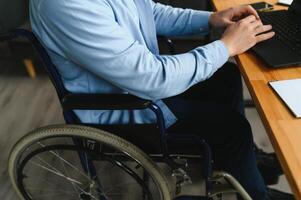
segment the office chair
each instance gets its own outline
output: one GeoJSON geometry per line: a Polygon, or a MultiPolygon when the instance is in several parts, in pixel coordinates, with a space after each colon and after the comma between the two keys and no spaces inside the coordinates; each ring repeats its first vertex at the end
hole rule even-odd
{"type": "Polygon", "coordinates": [[[213,197],[217,197],[226,192],[237,192],[245,199],[251,199],[242,187],[231,175],[224,172],[213,172],[211,165],[211,155],[210,148],[204,140],[188,133],[178,134],[169,133],[166,131],[162,112],[155,103],[126,94],[75,94],[70,92],[65,88],[60,75],[51,60],[47,52],[32,32],[24,29],[17,29],[22,24],[28,20],[28,1],[6,0],[0,2],[0,9],[11,10],[6,13],[19,13],[15,15],[8,15],[0,14],[0,40],[10,40],[19,37],[27,38],[38,52],[44,64],[45,69],[55,88],[62,107],[66,125],[57,125],[45,127],[35,130],[28,134],[17,143],[11,151],[8,168],[13,187],[22,199],[52,199],[56,196],[62,196],[66,199],[120,199],[120,196],[131,199],[172,199],[175,193],[179,194],[183,185],[191,182],[191,178],[186,171],[190,163],[200,163],[202,167],[202,177],[205,181],[205,196],[177,196],[176,200],[200,199],[204,200],[213,197]],[[117,124],[113,125],[85,124],[80,121],[73,110],[136,110],[139,109],[151,109],[157,117],[157,122],[153,124],[117,124]],[[166,163],[170,169],[175,181],[171,182],[162,171],[155,162],[166,163]],[[222,180],[226,180],[227,184],[223,184],[224,187],[219,187],[222,180]],[[141,196],[134,197],[138,187],[141,196]],[[131,185],[135,185],[135,190],[131,189],[131,185]],[[107,184],[110,184],[109,190],[107,184]]]}

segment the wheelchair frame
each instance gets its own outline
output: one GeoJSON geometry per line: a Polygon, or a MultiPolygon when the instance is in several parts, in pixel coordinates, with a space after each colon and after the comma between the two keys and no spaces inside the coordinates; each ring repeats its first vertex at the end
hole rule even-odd
{"type": "MultiPolygon", "coordinates": [[[[120,127],[130,127],[134,125],[105,125],[105,126],[81,123],[72,110],[82,110],[132,110],[151,109],[155,114],[157,119],[157,123],[152,125],[156,127],[160,135],[160,144],[162,152],[162,156],[158,156],[148,155],[156,161],[163,161],[171,167],[174,173],[180,173],[183,182],[188,180],[182,177],[187,176],[186,172],[178,171],[182,166],[173,160],[180,155],[170,155],[168,147],[168,141],[183,140],[188,140],[193,142],[200,146],[203,153],[201,158],[202,162],[203,171],[202,175],[205,180],[206,193],[206,197],[211,196],[212,186],[212,182],[224,178],[246,199],[251,199],[244,189],[240,185],[232,176],[224,172],[213,172],[211,165],[211,151],[209,145],[203,140],[195,135],[183,134],[172,134],[172,137],[167,133],[163,116],[161,109],[153,102],[145,100],[126,94],[74,94],[67,91],[54,64],[52,62],[47,52],[32,32],[24,29],[17,29],[7,34],[0,35],[0,40],[11,40],[20,37],[24,37],[28,39],[37,51],[43,62],[45,69],[55,88],[62,107],[65,120],[67,124],[78,124],[91,126],[106,130],[110,130],[110,127],[114,126],[118,129],[120,127]]],[[[86,159],[84,153],[79,153],[80,158],[83,166],[87,166],[89,167],[84,167],[85,171],[92,174],[95,173],[95,169],[91,161],[86,159]]],[[[173,53],[174,51],[174,46],[170,40],[165,40],[173,53]]],[[[74,140],[74,143],[78,145],[82,145],[80,141],[74,140]]],[[[135,125],[133,126],[138,126],[145,127],[145,125],[135,125]]],[[[183,183],[180,181],[179,186],[183,183]]],[[[196,159],[199,160],[200,156],[196,159]]],[[[187,158],[188,161],[191,158],[187,158]]]]}

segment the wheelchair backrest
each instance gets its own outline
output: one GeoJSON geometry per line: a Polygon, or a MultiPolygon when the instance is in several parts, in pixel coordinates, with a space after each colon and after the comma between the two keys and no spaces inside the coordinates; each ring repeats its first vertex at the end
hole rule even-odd
{"type": "MultiPolygon", "coordinates": [[[[64,86],[62,79],[55,66],[52,62],[47,52],[43,46],[32,32],[24,29],[19,29],[19,27],[23,25],[29,21],[29,0],[0,0],[0,40],[11,39],[18,37],[24,37],[28,39],[37,51],[41,59],[44,64],[45,69],[55,88],[60,101],[65,96],[69,93],[64,86]]],[[[67,122],[68,121],[72,121],[77,120],[76,115],[72,112],[64,112],[64,116],[68,118],[67,122]]]]}
{"type": "Polygon", "coordinates": [[[29,21],[29,0],[0,0],[0,35],[5,38],[6,35],[10,35],[14,37],[24,37],[28,39],[35,48],[39,54],[44,64],[46,70],[57,92],[60,99],[65,95],[66,95],[67,91],[64,86],[61,77],[56,68],[52,62],[47,52],[32,32],[22,29],[17,29],[29,21]]]}

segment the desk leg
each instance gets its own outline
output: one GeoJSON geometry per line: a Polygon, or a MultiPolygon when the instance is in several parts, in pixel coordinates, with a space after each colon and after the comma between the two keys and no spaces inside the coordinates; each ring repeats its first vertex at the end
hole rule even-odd
{"type": "Polygon", "coordinates": [[[23,62],[30,77],[32,78],[36,78],[36,73],[35,68],[33,64],[33,61],[30,59],[23,59],[23,62]]]}

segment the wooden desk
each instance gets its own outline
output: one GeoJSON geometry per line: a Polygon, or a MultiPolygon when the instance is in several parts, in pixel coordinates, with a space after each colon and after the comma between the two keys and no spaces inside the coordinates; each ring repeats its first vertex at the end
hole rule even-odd
{"type": "MultiPolygon", "coordinates": [[[[236,57],[238,63],[242,74],[260,115],[270,139],[282,166],[289,183],[295,195],[296,199],[301,200],[301,119],[296,119],[289,110],[268,85],[269,81],[301,78],[301,66],[297,67],[273,69],[269,68],[258,58],[250,51],[236,57]]],[[[248,4],[261,1],[262,0],[211,0],[213,7],[217,10],[222,10],[234,6],[244,4],[248,4]]],[[[275,5],[276,0],[264,0],[275,5]]],[[[275,9],[282,9],[285,7],[275,6],[275,9]]],[[[277,51],[277,49],[273,49],[273,51],[277,51]]]]}

